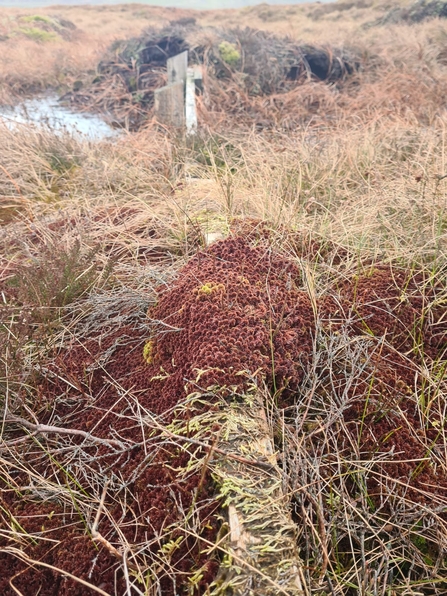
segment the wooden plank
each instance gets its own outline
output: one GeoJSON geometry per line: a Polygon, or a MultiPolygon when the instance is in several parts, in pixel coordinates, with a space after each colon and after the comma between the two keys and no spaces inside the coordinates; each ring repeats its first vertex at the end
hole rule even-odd
{"type": "Polygon", "coordinates": [[[228,458],[216,457],[213,467],[213,474],[225,497],[229,533],[223,562],[215,584],[220,587],[214,592],[220,596],[259,596],[307,596],[305,581],[297,546],[297,529],[291,518],[289,499],[283,492],[282,472],[278,465],[272,435],[263,402],[263,396],[259,393],[247,397],[247,403],[233,403],[227,405],[227,421],[223,417],[218,448],[228,454],[228,458]],[[248,465],[248,461],[261,462],[263,467],[248,465]],[[242,463],[243,458],[247,459],[247,464],[242,463]]]}
{"type": "Polygon", "coordinates": [[[198,122],[197,121],[196,104],[195,97],[195,74],[194,69],[188,69],[187,74],[186,84],[185,99],[185,111],[186,131],[188,135],[196,134],[197,126],[198,122]]]}
{"type": "Polygon", "coordinates": [[[185,51],[173,57],[172,57],[167,60],[168,84],[169,85],[182,82],[185,86],[186,82],[188,65],[188,51],[185,51]]]}
{"type": "Polygon", "coordinates": [[[154,101],[155,117],[158,122],[165,125],[180,128],[185,126],[185,109],[184,84],[182,81],[157,89],[154,93],[154,101]]]}

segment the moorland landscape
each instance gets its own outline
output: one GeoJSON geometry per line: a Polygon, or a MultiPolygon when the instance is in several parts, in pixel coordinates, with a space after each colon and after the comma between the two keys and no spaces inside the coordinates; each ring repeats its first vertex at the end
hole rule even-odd
{"type": "Polygon", "coordinates": [[[94,139],[71,130],[0,120],[0,594],[29,596],[254,594],[378,596],[439,595],[447,593],[447,265],[447,5],[441,1],[339,0],[335,2],[201,11],[132,4],[1,9],[0,18],[0,103],[4,108],[50,94],[75,113],[100,115],[116,134],[94,139]],[[167,59],[184,50],[203,73],[203,85],[196,95],[198,126],[193,134],[158,121],[154,109],[154,91],[167,83],[167,59]]]}

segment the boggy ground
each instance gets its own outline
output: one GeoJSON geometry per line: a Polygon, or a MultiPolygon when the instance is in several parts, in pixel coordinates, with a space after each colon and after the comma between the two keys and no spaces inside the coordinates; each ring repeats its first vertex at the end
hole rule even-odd
{"type": "MultiPolygon", "coordinates": [[[[342,48],[353,41],[362,58],[360,69],[338,84],[310,78],[294,89],[271,95],[243,95],[237,71],[227,82],[232,91],[213,104],[199,103],[200,125],[196,139],[181,139],[148,121],[145,129],[96,144],[49,130],[0,130],[0,429],[0,531],[1,593],[205,594],[225,556],[220,495],[206,463],[219,428],[200,429],[203,446],[184,440],[196,436],[193,422],[216,406],[211,383],[226,385],[224,396],[253,382],[267,383],[269,421],[297,529],[306,589],[339,594],[443,594],[446,590],[446,445],[445,426],[446,364],[446,215],[445,20],[367,25],[387,13],[388,6],[338,3],[201,14],[130,6],[58,9],[57,21],[42,21],[47,38],[31,39],[37,20],[3,22],[1,89],[3,102],[50,87],[65,91],[85,88],[116,39],[140,35],[145,25],[170,26],[169,21],[195,17],[199,26],[250,25],[279,35],[292,34],[291,42],[342,48]],[[190,424],[187,438],[172,431],[190,424]],[[212,237],[228,239],[205,248],[212,237]],[[281,115],[273,124],[262,116],[281,115]]],[[[127,89],[122,97],[125,106],[139,107],[127,89]]]]}
{"type": "Polygon", "coordinates": [[[442,114],[445,91],[445,19],[428,16],[418,23],[403,19],[385,19],[391,8],[387,2],[362,1],[275,7],[261,5],[238,10],[194,11],[137,5],[45,8],[33,13],[24,9],[3,9],[4,17],[0,24],[1,59],[0,64],[0,99],[1,103],[16,102],[19,97],[53,89],[61,95],[75,92],[78,102],[85,108],[100,111],[123,126],[133,128],[152,121],[152,88],[163,83],[166,76],[153,64],[149,64],[150,72],[142,72],[140,41],[154,36],[154,30],[171,31],[192,28],[187,44],[195,48],[197,43],[221,64],[215,73],[215,64],[207,63],[208,90],[199,105],[201,122],[214,128],[228,129],[229,117],[233,126],[293,129],[302,126],[332,126],[347,117],[355,127],[355,114],[374,122],[380,113],[396,120],[420,121],[430,125],[442,114]],[[290,46],[311,47],[325,58],[317,70],[356,73],[343,84],[323,84],[327,76],[316,76],[310,60],[306,75],[298,86],[286,81],[302,73],[299,57],[291,72],[285,59],[290,46]],[[232,64],[231,49],[226,62],[221,60],[217,48],[222,40],[229,41],[242,56],[232,64]],[[279,76],[275,69],[283,72],[284,82],[265,93],[263,78],[274,80],[279,76]],[[127,57],[120,51],[132,40],[127,57]],[[103,69],[106,62],[115,62],[113,69],[103,69]],[[251,35],[243,30],[247,27],[252,29],[251,35]]]}
{"type": "Polygon", "coordinates": [[[283,135],[203,134],[190,144],[151,129],[113,142],[93,143],[47,131],[2,131],[3,201],[1,237],[1,382],[3,413],[1,465],[2,499],[1,549],[4,593],[37,589],[71,593],[176,592],[205,593],[225,555],[215,545],[223,532],[218,488],[209,474],[206,460],[219,428],[201,430],[205,446],[188,443],[171,430],[205,413],[215,402],[209,384],[226,385],[226,394],[246,388],[247,373],[268,386],[271,426],[297,526],[307,586],[332,586],[354,595],[362,584],[375,590],[415,588],[442,594],[445,574],[445,198],[442,175],[445,140],[442,131],[406,125],[394,129],[389,123],[348,130],[283,135]],[[211,235],[230,238],[203,250],[211,235]],[[205,396],[188,400],[190,392],[205,396]]]}
{"type": "MultiPolygon", "coordinates": [[[[227,395],[244,392],[253,382],[266,383],[275,403],[275,415],[287,422],[283,433],[295,431],[308,448],[292,451],[290,443],[278,443],[291,487],[298,523],[313,497],[299,482],[317,453],[320,462],[323,502],[319,515],[330,520],[341,501],[357,502],[358,513],[373,517],[364,532],[374,534],[373,523],[381,525],[382,540],[394,534],[397,512],[415,528],[429,517],[431,530],[422,538],[416,529],[411,530],[403,562],[393,564],[394,576],[441,587],[444,562],[445,497],[447,490],[447,472],[442,462],[445,395],[426,385],[420,369],[429,359],[439,371],[445,370],[447,329],[442,302],[446,287],[409,270],[378,263],[364,266],[363,271],[317,297],[311,284],[309,264],[327,258],[328,247],[304,246],[299,235],[288,234],[287,248],[295,253],[295,260],[274,244],[277,237],[267,225],[237,224],[231,237],[197,253],[168,285],[164,284],[138,305],[128,298],[78,318],[69,341],[40,366],[40,372],[31,380],[40,422],[89,433],[94,442],[43,433],[23,436],[20,420],[7,419],[6,443],[23,462],[2,483],[2,506],[16,532],[23,536],[19,549],[14,536],[3,536],[1,587],[4,594],[16,593],[12,586],[24,594],[93,594],[94,586],[106,594],[123,593],[129,586],[152,593],[206,593],[217,572],[221,555],[208,547],[216,542],[221,524],[218,494],[197,446],[190,448],[169,437],[169,424],[175,419],[192,419],[198,406],[188,407],[187,395],[216,386],[227,395]],[[439,579],[432,583],[425,575],[431,567],[427,560],[439,565],[439,579]],[[60,493],[62,486],[70,487],[71,508],[60,493]],[[297,457],[308,461],[295,470],[297,457]],[[332,413],[324,420],[322,404],[332,413]],[[331,444],[330,434],[336,434],[336,445],[331,444]],[[307,389],[313,383],[311,402],[307,389]]],[[[326,565],[349,562],[328,543],[326,565]]],[[[198,408],[213,408],[212,397],[198,408]]],[[[27,413],[17,403],[14,415],[27,413]]],[[[210,438],[220,429],[212,428],[210,438]]]]}

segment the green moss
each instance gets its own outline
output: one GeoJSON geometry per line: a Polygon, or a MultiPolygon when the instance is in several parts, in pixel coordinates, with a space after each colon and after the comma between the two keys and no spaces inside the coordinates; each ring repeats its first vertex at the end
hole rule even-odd
{"type": "Polygon", "coordinates": [[[155,352],[155,344],[153,340],[149,340],[144,346],[143,351],[143,358],[147,364],[152,364],[154,360],[155,352]]]}
{"type": "Polygon", "coordinates": [[[21,27],[18,31],[30,39],[43,43],[58,40],[59,36],[53,32],[45,31],[35,27],[21,27]]]}
{"type": "Polygon", "coordinates": [[[243,276],[238,276],[237,281],[242,285],[249,286],[251,285],[249,280],[243,276]]]}
{"type": "Polygon", "coordinates": [[[24,16],[19,19],[23,22],[30,23],[41,23],[49,25],[53,27],[59,27],[58,23],[53,19],[49,17],[45,16],[37,15],[27,15],[29,16],[24,16]]]}
{"type": "Polygon", "coordinates": [[[220,55],[223,61],[230,66],[235,66],[239,61],[241,57],[240,53],[235,45],[223,40],[218,46],[220,55]]]}
{"type": "Polygon", "coordinates": [[[197,289],[197,292],[198,296],[209,296],[215,293],[222,292],[226,291],[225,290],[225,285],[223,284],[217,284],[213,282],[207,282],[197,289]]]}
{"type": "Polygon", "coordinates": [[[228,223],[228,219],[225,215],[205,209],[198,212],[191,216],[192,221],[201,226],[205,226],[208,232],[225,230],[227,232],[229,228],[228,223]]]}

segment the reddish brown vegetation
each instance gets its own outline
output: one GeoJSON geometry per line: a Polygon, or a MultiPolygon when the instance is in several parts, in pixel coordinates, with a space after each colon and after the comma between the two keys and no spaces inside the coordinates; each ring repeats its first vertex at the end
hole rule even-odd
{"type": "MultiPolygon", "coordinates": [[[[135,514],[141,523],[134,524],[129,510],[123,521],[121,506],[110,502],[107,507],[115,520],[121,519],[123,535],[133,544],[152,538],[155,552],[162,546],[154,539],[165,527],[180,521],[178,501],[187,513],[198,490],[197,505],[201,519],[201,537],[211,541],[218,531],[211,479],[193,475],[185,480],[178,479],[175,469],[186,466],[189,455],[170,444],[157,448],[149,459],[143,447],[142,428],[132,419],[136,406],[135,401],[121,397],[131,391],[138,401],[139,407],[170,420],[172,409],[186,397],[185,382],[195,380],[199,370],[209,369],[200,379],[201,387],[217,383],[243,388],[250,374],[268,377],[271,385],[296,389],[311,353],[312,313],[308,297],[294,286],[301,276],[295,266],[263,245],[253,249],[243,239],[237,238],[217,245],[205,253],[198,254],[182,271],[176,283],[167,291],[160,290],[160,303],[149,313],[159,332],[155,341],[153,362],[149,364],[143,360],[143,347],[149,336],[149,328],[140,325],[121,327],[91,338],[59,355],[51,365],[52,374],[41,382],[39,389],[41,400],[57,410],[57,414],[66,424],[104,438],[117,437],[134,445],[131,451],[118,456],[102,445],[91,450],[96,459],[91,464],[92,471],[105,473],[107,467],[119,471],[122,481],[129,483],[135,514]],[[104,354],[113,352],[105,364],[100,364],[104,354]]],[[[56,547],[52,544],[29,545],[26,550],[30,556],[64,569],[86,580],[97,555],[95,570],[103,569],[100,583],[95,582],[96,575],[92,573],[90,581],[106,586],[106,591],[113,585],[117,564],[103,548],[96,552],[93,543],[85,537],[85,529],[74,521],[79,517],[65,513],[64,523],[71,526],[69,536],[59,524],[48,536],[61,541],[56,547]],[[83,545],[81,555],[74,557],[63,556],[73,541],[83,545]]],[[[68,586],[66,594],[85,594],[87,589],[68,580],[48,581],[56,573],[46,569],[41,575],[11,557],[3,557],[0,593],[13,594],[8,585],[12,570],[24,572],[13,583],[26,594],[34,594],[42,574],[41,586],[45,594],[62,594],[62,584],[68,586]],[[28,588],[30,575],[34,578],[32,590],[28,588]]],[[[201,567],[206,561],[202,543],[186,537],[170,561],[181,584],[181,574],[201,567]]],[[[30,517],[37,505],[24,499],[21,503],[11,490],[7,496],[7,506],[29,533],[41,531],[42,517],[30,517]]],[[[216,571],[217,562],[211,559],[201,584],[206,585],[216,571]]],[[[172,581],[166,574],[161,582],[164,595],[174,593],[172,581]]],[[[113,543],[113,533],[110,524],[104,521],[99,531],[113,543]]],[[[62,510],[54,503],[55,520],[61,520],[62,510]]],[[[118,580],[118,593],[123,587],[122,578],[118,580]]],[[[26,485],[25,477],[16,482],[26,485]]],[[[40,470],[44,476],[47,472],[41,465],[40,470]]],[[[178,537],[171,532],[170,539],[178,537]]]]}
{"type": "Polygon", "coordinates": [[[161,294],[159,304],[149,312],[151,319],[165,322],[171,327],[158,337],[154,346],[152,374],[159,374],[160,366],[169,374],[169,380],[160,382],[158,389],[159,399],[171,405],[182,393],[185,380],[192,381],[197,377],[197,383],[204,388],[214,384],[243,390],[249,376],[266,378],[270,388],[289,393],[297,390],[312,353],[313,315],[310,300],[306,293],[299,289],[301,274],[297,267],[287,259],[275,253],[265,244],[253,248],[240,237],[217,244],[205,253],[197,255],[182,271],[181,275],[172,288],[161,294]]]}
{"type": "MultiPolygon", "coordinates": [[[[77,470],[87,493],[101,478],[114,477],[114,497],[105,499],[109,517],[102,520],[98,529],[110,543],[118,545],[113,519],[130,545],[146,544],[154,559],[162,545],[157,538],[169,525],[179,524],[195,502],[199,519],[196,539],[173,529],[168,539],[184,538],[170,560],[177,585],[166,570],[159,572],[162,594],[180,593],[187,573],[206,566],[199,593],[213,579],[219,560],[206,556],[202,540],[214,542],[218,528],[212,478],[198,474],[180,477],[176,470],[188,463],[189,454],[138,422],[147,411],[168,422],[173,418],[173,409],[186,398],[187,392],[215,384],[243,391],[249,382],[265,379],[280,405],[287,407],[299,401],[299,388],[311,367],[316,326],[312,304],[303,284],[301,271],[291,260],[274,251],[262,231],[247,239],[233,237],[197,254],[182,270],[171,288],[159,288],[159,302],[149,310],[149,324],[134,323],[106,330],[60,353],[48,367],[51,373],[39,381],[38,392],[47,411],[62,425],[90,432],[94,437],[119,439],[132,446],[121,454],[104,445],[83,448],[91,457],[88,471],[77,470]],[[142,349],[152,336],[144,361],[142,349]]],[[[351,455],[366,461],[377,452],[394,450],[396,463],[373,464],[378,473],[387,473],[399,482],[398,486],[411,485],[406,497],[423,502],[447,490],[447,476],[431,466],[411,461],[425,456],[427,440],[436,448],[440,410],[432,406],[429,420],[421,420],[413,389],[420,388],[420,377],[414,377],[423,352],[433,360],[445,358],[446,328],[439,311],[427,308],[437,292],[419,277],[380,266],[338,288],[339,300],[325,299],[320,304],[324,332],[347,333],[350,337],[369,335],[376,342],[369,361],[349,391],[349,399],[343,417],[351,437],[340,435],[340,450],[346,459],[351,455]],[[351,450],[357,443],[358,454],[351,450]]],[[[43,533],[55,542],[25,540],[23,549],[30,557],[62,568],[110,592],[124,593],[124,582],[117,560],[101,546],[97,549],[75,512],[69,512],[56,500],[39,504],[35,492],[4,486],[4,506],[30,534],[43,533]]],[[[31,568],[12,556],[0,555],[0,594],[13,595],[9,580],[25,595],[91,594],[86,588],[48,569],[31,568]]],[[[63,474],[37,449],[24,454],[41,474],[64,483],[63,474]]],[[[336,397],[346,389],[346,372],[333,370],[332,385],[336,397]]],[[[385,495],[372,480],[369,491],[377,506],[385,495]]],[[[29,486],[29,475],[20,472],[15,479],[17,488],[29,486]]]]}
{"type": "MultiPolygon", "coordinates": [[[[127,487],[116,490],[113,499],[105,504],[113,520],[119,521],[122,534],[129,543],[135,545],[151,540],[151,548],[155,556],[166,540],[158,541],[157,537],[169,526],[182,521],[183,515],[178,506],[188,512],[197,493],[196,505],[200,519],[200,537],[211,541],[217,532],[216,504],[212,497],[214,489],[208,477],[203,479],[194,474],[184,479],[179,479],[175,468],[184,468],[188,461],[188,454],[169,443],[154,449],[153,439],[148,441],[149,456],[143,445],[142,428],[132,418],[134,403],[121,397],[119,388],[130,390],[136,395],[142,408],[159,412],[164,410],[161,405],[153,407],[154,395],[150,388],[151,374],[142,357],[143,347],[146,337],[144,329],[130,326],[114,330],[106,338],[96,337],[79,346],[74,346],[54,361],[52,367],[61,376],[45,378],[39,388],[42,401],[56,401],[57,415],[65,421],[64,425],[91,432],[95,437],[116,437],[131,444],[132,448],[119,455],[105,445],[85,449],[93,457],[83,479],[87,492],[91,489],[85,482],[92,473],[104,478],[114,476],[117,483],[127,487]],[[104,368],[100,364],[101,356],[114,345],[113,356],[104,368]],[[129,508],[121,504],[125,498],[130,499],[129,508]],[[79,389],[70,389],[67,382],[79,389]]],[[[4,496],[8,508],[29,534],[40,533],[44,524],[47,538],[61,542],[29,544],[25,551],[31,557],[56,566],[113,593],[123,594],[125,590],[122,573],[117,571],[118,561],[101,546],[97,547],[87,535],[77,513],[64,511],[56,502],[47,507],[31,502],[25,495],[21,501],[16,492],[11,490],[4,496]],[[49,509],[56,512],[51,523],[47,522],[49,509]]],[[[94,594],[91,590],[70,580],[62,580],[59,573],[48,570],[38,573],[33,569],[24,572],[28,565],[19,562],[12,556],[1,557],[0,594],[14,594],[7,586],[11,576],[18,572],[23,572],[13,583],[26,595],[37,594],[94,594]]],[[[204,546],[194,538],[185,536],[180,549],[172,555],[171,565],[180,576],[204,566],[207,557],[200,552],[204,546]]],[[[107,519],[103,519],[98,530],[106,539],[118,546],[116,533],[107,519]]],[[[163,594],[174,594],[172,580],[166,572],[160,571],[160,584],[163,594]]],[[[43,462],[33,467],[49,478],[58,473],[43,456],[43,462]]],[[[217,562],[212,559],[207,564],[209,572],[204,574],[203,584],[209,583],[216,572],[217,562]]],[[[16,479],[18,484],[27,485],[24,474],[16,479]]],[[[169,532],[168,539],[173,540],[183,535],[169,532]]]]}
{"type": "MultiPolygon", "coordinates": [[[[29,533],[45,537],[37,542],[28,539],[23,549],[29,557],[72,573],[86,580],[110,594],[114,593],[114,577],[117,567],[117,560],[102,548],[96,550],[77,515],[70,515],[55,503],[30,502],[26,497],[22,501],[18,495],[9,493],[5,495],[2,506],[8,509],[29,533]],[[53,541],[47,543],[45,538],[53,541]]],[[[51,596],[51,595],[74,596],[92,595],[96,592],[70,579],[63,577],[60,573],[38,565],[31,566],[22,562],[16,557],[0,553],[0,592],[5,595],[15,594],[51,596]],[[15,592],[10,586],[11,584],[21,592],[15,592]]],[[[117,582],[118,593],[124,594],[125,586],[121,575],[117,582]]]]}
{"type": "MultiPolygon", "coordinates": [[[[358,444],[357,457],[366,462],[382,453],[387,462],[376,463],[369,481],[368,494],[377,506],[383,506],[383,502],[389,494],[384,493],[384,478],[389,477],[397,482],[391,489],[394,494],[405,494],[410,501],[432,504],[436,494],[443,499],[447,493],[447,475],[428,461],[420,461],[430,455],[427,445],[435,452],[442,453],[443,403],[439,403],[438,398],[430,401],[436,390],[424,382],[419,369],[422,364],[437,363],[441,366],[447,355],[447,324],[444,307],[437,305],[436,296],[442,292],[442,287],[434,285],[421,274],[385,266],[375,266],[359,275],[339,289],[339,302],[338,325],[345,328],[350,335],[371,337],[374,343],[369,354],[369,365],[357,374],[356,382],[349,392],[350,401],[343,417],[349,431],[340,447],[352,453],[352,445],[358,444]]],[[[334,304],[330,301],[332,308],[325,316],[334,325],[334,304]]],[[[346,386],[342,379],[344,375],[339,375],[338,392],[342,393],[346,386]]]]}

